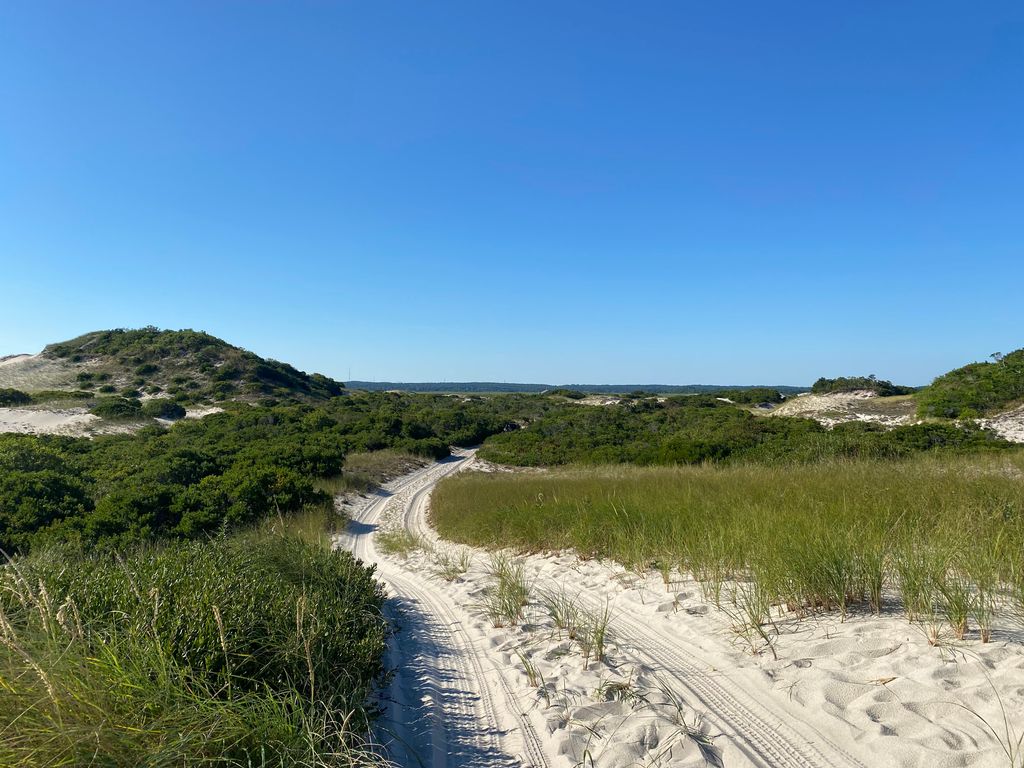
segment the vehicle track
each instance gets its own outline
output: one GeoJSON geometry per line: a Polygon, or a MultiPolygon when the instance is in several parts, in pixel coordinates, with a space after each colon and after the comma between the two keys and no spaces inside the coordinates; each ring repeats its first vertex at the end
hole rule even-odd
{"type": "Polygon", "coordinates": [[[401,518],[408,525],[437,481],[469,464],[474,452],[464,450],[451,459],[419,470],[385,487],[354,516],[353,523],[337,542],[366,562],[375,564],[392,597],[386,607],[388,617],[400,627],[389,649],[389,666],[397,671],[389,692],[387,720],[393,758],[405,765],[438,768],[478,767],[483,768],[511,768],[518,766],[545,768],[551,764],[539,735],[491,654],[478,646],[464,628],[457,607],[429,582],[378,554],[373,539],[382,517],[401,504],[401,518]]]}
{"type": "MultiPolygon", "coordinates": [[[[640,620],[624,614],[613,616],[610,622],[611,633],[627,656],[653,670],[674,689],[688,693],[687,705],[707,711],[705,720],[720,731],[749,764],[761,768],[867,768],[861,760],[835,744],[810,724],[780,706],[777,711],[760,702],[739,683],[720,672],[715,672],[684,639],[670,636],[640,620]]],[[[438,537],[429,524],[426,514],[426,503],[436,480],[409,492],[403,523],[409,531],[436,541],[438,537]]],[[[580,598],[589,610],[603,609],[598,601],[581,593],[580,598]]],[[[506,683],[506,695],[511,695],[506,683]]]]}
{"type": "Polygon", "coordinates": [[[865,764],[829,740],[808,723],[800,722],[794,717],[787,723],[781,713],[770,710],[723,673],[708,673],[709,666],[686,648],[683,640],[670,637],[656,628],[625,615],[612,618],[609,624],[614,638],[629,638],[629,644],[620,643],[619,647],[671,681],[676,689],[688,691],[692,696],[686,703],[706,708],[708,722],[719,726],[735,748],[744,754],[754,765],[802,768],[866,768],[865,764]]]}

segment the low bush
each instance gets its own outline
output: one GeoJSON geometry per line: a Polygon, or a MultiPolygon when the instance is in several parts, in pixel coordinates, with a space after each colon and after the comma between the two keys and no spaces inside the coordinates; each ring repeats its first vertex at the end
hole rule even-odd
{"type": "Polygon", "coordinates": [[[89,411],[93,414],[108,419],[138,419],[142,414],[142,404],[137,398],[121,397],[106,397],[99,399],[89,411]]]}
{"type": "Polygon", "coordinates": [[[141,412],[143,416],[150,418],[158,418],[170,420],[177,420],[185,417],[186,413],[186,409],[176,402],[168,398],[154,398],[146,401],[142,404],[141,412]]]}
{"type": "Polygon", "coordinates": [[[0,406],[5,407],[29,404],[32,402],[32,397],[26,393],[16,389],[8,388],[4,388],[0,390],[0,406]]]}

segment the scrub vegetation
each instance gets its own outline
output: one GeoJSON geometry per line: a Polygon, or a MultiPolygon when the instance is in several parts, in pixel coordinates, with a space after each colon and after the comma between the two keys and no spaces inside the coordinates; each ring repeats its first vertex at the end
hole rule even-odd
{"type": "Polygon", "coordinates": [[[342,524],[330,497],[333,492],[367,487],[426,460],[448,455],[450,444],[473,444],[508,426],[503,412],[518,404],[363,392],[323,402],[266,406],[224,402],[225,411],[201,419],[91,439],[8,434],[0,436],[0,546],[11,558],[0,579],[0,765],[223,766],[356,766],[384,764],[362,741],[375,712],[369,694],[380,677],[387,628],[381,617],[382,593],[370,570],[348,555],[330,551],[327,531],[342,524]]]}
{"type": "Polygon", "coordinates": [[[569,407],[549,412],[522,429],[492,436],[481,450],[480,457],[496,463],[523,466],[550,466],[577,463],[595,464],[622,463],[665,465],[747,461],[762,463],[814,462],[839,458],[895,458],[925,451],[1002,450],[1011,447],[993,434],[971,425],[940,422],[903,426],[889,430],[879,425],[860,422],[843,424],[829,429],[810,419],[783,417],[767,419],[708,395],[663,398],[647,398],[609,407],[569,407]]]}
{"type": "MultiPolygon", "coordinates": [[[[0,405],[39,408],[76,404],[137,431],[86,438],[0,434],[0,547],[8,558],[0,579],[0,765],[223,766],[358,766],[382,763],[361,741],[375,713],[369,694],[381,675],[386,628],[380,614],[382,595],[369,568],[330,549],[328,532],[341,524],[333,494],[369,488],[460,446],[483,445],[479,456],[503,464],[557,467],[552,472],[456,477],[440,485],[433,506],[441,534],[468,544],[525,549],[573,547],[585,555],[612,557],[634,568],[693,571],[711,599],[733,610],[753,640],[766,637],[772,605],[796,612],[876,610],[896,598],[909,617],[989,639],[997,613],[1024,609],[1022,506],[1024,459],[1011,445],[969,422],[936,419],[887,431],[876,424],[850,423],[827,429],[809,418],[759,418],[756,406],[783,399],[775,388],[731,389],[664,397],[637,390],[593,405],[584,386],[537,394],[453,395],[357,391],[240,349],[204,333],[147,329],[95,332],[44,350],[47,381],[71,382],[66,390],[0,389],[0,405]],[[217,405],[221,412],[184,421],[184,405],[217,405]]],[[[917,398],[923,408],[938,391],[956,405],[939,407],[940,415],[1017,399],[1015,353],[964,375],[954,370],[917,398]]],[[[517,561],[499,556],[490,561],[489,615],[496,624],[516,625],[532,589],[517,561]]],[[[558,597],[544,596],[563,630],[584,644],[589,659],[603,655],[608,613],[589,615],[558,597]]],[[[470,566],[468,551],[435,551],[433,564],[441,578],[456,579],[470,566]]],[[[424,546],[415,538],[378,536],[380,548],[400,552],[424,546]]]]}
{"type": "Polygon", "coordinates": [[[912,387],[896,385],[889,381],[877,379],[874,375],[864,376],[840,377],[832,379],[821,377],[813,384],[811,390],[812,394],[820,394],[850,392],[855,391],[870,391],[879,396],[891,396],[911,394],[916,390],[912,387]]]}
{"type": "Polygon", "coordinates": [[[923,416],[954,418],[976,418],[980,415],[990,414],[1024,400],[1024,348],[1005,355],[997,353],[991,356],[991,362],[976,362],[951,371],[935,379],[931,385],[917,394],[918,413],[923,416]]]}

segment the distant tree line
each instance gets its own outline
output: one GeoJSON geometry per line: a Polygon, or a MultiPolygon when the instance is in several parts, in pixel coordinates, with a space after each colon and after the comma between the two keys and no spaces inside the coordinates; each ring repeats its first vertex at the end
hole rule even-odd
{"type": "Polygon", "coordinates": [[[756,390],[774,391],[789,394],[806,391],[806,387],[788,386],[763,387],[759,386],[711,385],[657,385],[614,384],[602,385],[581,384],[561,385],[498,382],[377,382],[352,380],[346,383],[350,389],[373,391],[382,390],[433,393],[555,393],[574,392],[584,394],[599,394],[620,395],[633,393],[656,394],[702,394],[756,390]]]}

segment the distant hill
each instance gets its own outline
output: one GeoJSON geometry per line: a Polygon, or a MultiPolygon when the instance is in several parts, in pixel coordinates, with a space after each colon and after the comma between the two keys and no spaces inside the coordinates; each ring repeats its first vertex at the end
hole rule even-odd
{"type": "Polygon", "coordinates": [[[936,378],[930,385],[917,393],[918,411],[920,415],[953,418],[974,418],[980,415],[993,413],[1024,400],[1024,348],[1004,355],[995,354],[991,362],[975,362],[953,370],[936,378]]]}
{"type": "Polygon", "coordinates": [[[640,391],[655,394],[709,394],[727,391],[755,389],[767,389],[776,390],[785,395],[806,391],[807,388],[788,385],[775,386],[755,385],[705,385],[701,384],[683,385],[641,384],[564,384],[560,385],[498,382],[389,382],[349,381],[345,385],[350,388],[375,391],[384,390],[430,393],[537,393],[552,390],[567,390],[595,394],[626,394],[640,391]]]}
{"type": "Polygon", "coordinates": [[[9,387],[29,392],[54,389],[137,396],[143,394],[170,396],[182,402],[257,397],[323,399],[344,393],[344,384],[319,374],[307,374],[285,363],[263,358],[206,333],[187,329],[174,331],[148,327],[141,329],[121,329],[91,332],[70,340],[49,345],[38,355],[11,356],[0,363],[0,388],[9,387]]]}

